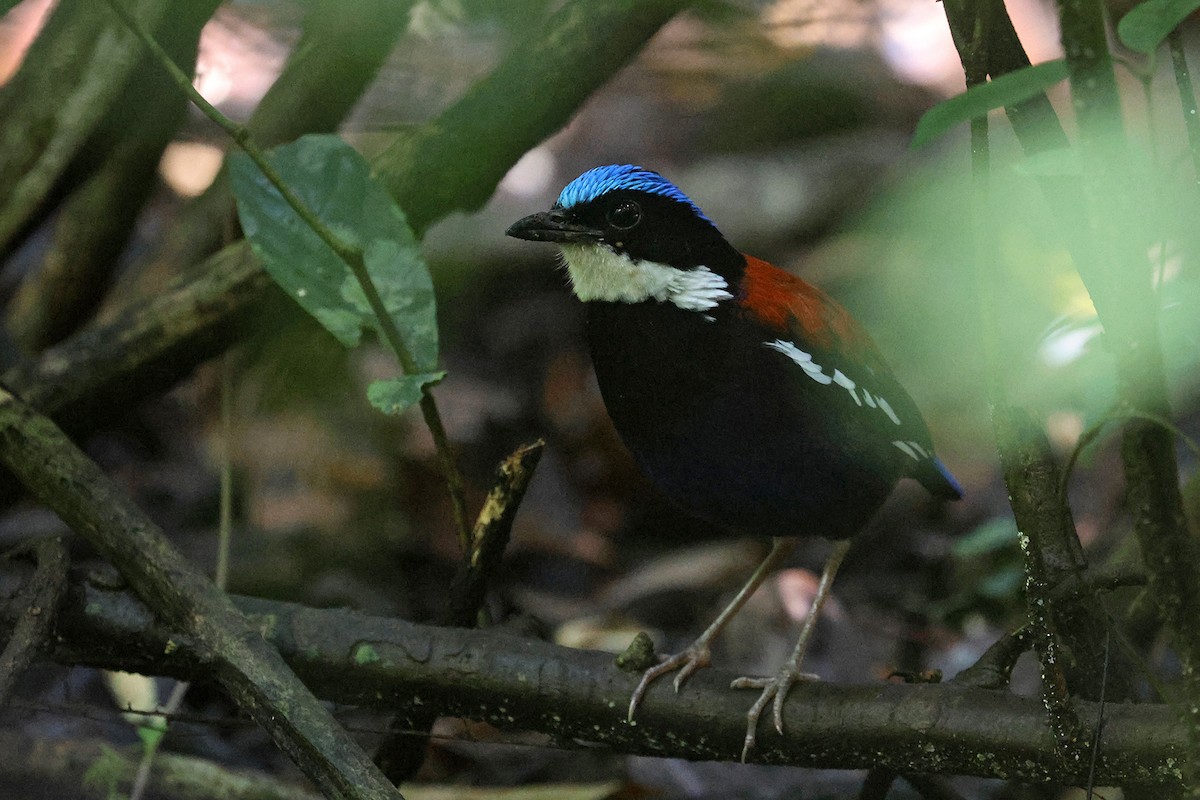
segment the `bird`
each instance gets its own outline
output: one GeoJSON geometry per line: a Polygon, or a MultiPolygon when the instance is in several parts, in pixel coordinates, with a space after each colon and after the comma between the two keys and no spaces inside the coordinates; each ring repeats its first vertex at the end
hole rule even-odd
{"type": "Polygon", "coordinates": [[[734,535],[770,537],[772,549],[733,599],[689,647],[645,671],[629,702],[629,722],[654,680],[675,671],[674,691],[711,660],[711,643],[801,537],[822,537],[834,543],[792,655],[774,676],[739,678],[732,686],[762,692],[748,713],[742,760],[754,749],[760,717],[769,705],[781,736],[785,696],[797,681],[817,679],[800,668],[819,613],[853,537],[874,516],[901,478],[913,478],[936,498],[960,499],[964,490],[935,453],[930,432],[913,399],[901,385],[864,328],[827,293],[787,271],[738,250],[684,192],[657,172],[628,163],[591,168],[566,185],[551,208],[516,221],[505,231],[509,237],[557,244],[573,293],[586,307],[586,335],[600,392],[615,429],[640,468],[665,495],[686,512],[734,535]]]}

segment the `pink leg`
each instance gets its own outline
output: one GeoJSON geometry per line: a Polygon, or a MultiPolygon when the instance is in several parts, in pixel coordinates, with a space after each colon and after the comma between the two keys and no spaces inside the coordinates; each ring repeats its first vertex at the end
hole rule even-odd
{"type": "Polygon", "coordinates": [[[710,663],[710,644],[749,599],[775,567],[791,553],[795,546],[795,540],[790,538],[775,538],[770,552],[733,599],[712,623],[688,648],[646,671],[631,698],[627,718],[631,722],[635,712],[651,683],[671,671],[680,670],[673,683],[676,692],[693,673],[710,663]]]}
{"type": "Polygon", "coordinates": [[[739,678],[732,683],[733,688],[759,688],[763,692],[747,714],[747,728],[742,755],[743,763],[755,746],[757,726],[761,715],[768,705],[773,703],[773,714],[776,730],[783,735],[783,707],[788,691],[798,680],[817,680],[817,676],[802,672],[800,666],[815,629],[820,610],[828,598],[834,578],[850,546],[850,540],[837,542],[825,565],[812,606],[804,622],[796,645],[789,659],[773,678],[739,678]]]}

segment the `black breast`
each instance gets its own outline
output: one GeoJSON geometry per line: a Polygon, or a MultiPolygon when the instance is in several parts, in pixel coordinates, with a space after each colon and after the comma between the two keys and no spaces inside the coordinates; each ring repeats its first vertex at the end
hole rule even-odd
{"type": "Polygon", "coordinates": [[[734,531],[772,536],[803,535],[844,538],[858,531],[880,506],[899,477],[894,458],[881,458],[878,444],[857,438],[853,421],[829,412],[827,387],[802,377],[794,364],[764,346],[765,334],[721,306],[710,317],[650,300],[640,304],[588,302],[588,334],[600,389],[615,427],[641,467],[662,490],[688,512],[734,531]]]}

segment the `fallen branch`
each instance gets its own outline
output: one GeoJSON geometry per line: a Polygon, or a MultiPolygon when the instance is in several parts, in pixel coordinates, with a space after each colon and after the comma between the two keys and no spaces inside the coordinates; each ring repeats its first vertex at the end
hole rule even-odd
{"type": "MultiPolygon", "coordinates": [[[[749,696],[728,689],[732,673],[703,670],[677,696],[666,686],[650,690],[634,725],[625,722],[624,710],[638,677],[617,669],[611,654],[565,648],[500,632],[431,627],[341,610],[323,610],[250,598],[233,598],[313,691],[326,699],[390,711],[402,703],[430,704],[442,714],[484,720],[503,728],[542,731],[561,743],[586,739],[632,754],[732,761],[740,757],[749,696]]],[[[902,773],[967,774],[1035,782],[1083,783],[1087,764],[1074,773],[1064,771],[1040,701],[1007,693],[948,684],[846,686],[818,683],[796,686],[786,707],[786,739],[765,727],[752,761],[822,768],[887,768],[902,773]]],[[[103,581],[76,579],[60,613],[55,658],[63,663],[122,668],[189,679],[209,669],[191,637],[156,624],[153,615],[134,596],[103,581]]],[[[1109,704],[1096,779],[1100,785],[1180,786],[1179,765],[1187,745],[1187,734],[1174,712],[1162,704],[1109,704]]],[[[1098,704],[1079,700],[1075,707],[1086,729],[1096,726],[1098,704]]],[[[6,624],[9,612],[0,610],[0,624],[6,624]]]]}
{"type": "Polygon", "coordinates": [[[189,635],[206,660],[204,674],[217,680],[239,706],[245,709],[328,797],[335,798],[396,798],[399,794],[323,706],[295,676],[277,652],[231,603],[228,597],[191,564],[169,542],[158,527],[120,489],[49,420],[6,391],[0,390],[0,458],[33,495],[55,512],[74,531],[89,541],[169,625],[189,635]]]}

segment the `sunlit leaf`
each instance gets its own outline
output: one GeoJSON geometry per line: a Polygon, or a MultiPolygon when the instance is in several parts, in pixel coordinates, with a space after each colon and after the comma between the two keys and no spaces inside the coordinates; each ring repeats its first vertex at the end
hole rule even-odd
{"type": "MultiPolygon", "coordinates": [[[[360,154],[336,136],[311,135],[272,150],[268,158],[290,189],[339,237],[362,250],[367,269],[419,370],[427,373],[436,367],[438,342],[432,280],[402,211],[370,173],[370,167],[360,154]]],[[[359,284],[343,261],[307,226],[249,158],[239,153],[231,159],[230,171],[243,231],[275,281],[344,345],[350,347],[359,343],[363,328],[378,326],[359,284]]]]}
{"type": "Polygon", "coordinates": [[[1017,104],[1044,91],[1069,76],[1066,61],[1056,60],[1014,71],[941,102],[925,113],[918,123],[912,143],[914,147],[921,146],[947,132],[957,125],[1001,107],[1017,104]]]}
{"type": "Polygon", "coordinates": [[[444,378],[447,373],[441,372],[407,375],[395,378],[375,381],[370,384],[367,391],[368,400],[378,409],[388,414],[398,414],[415,404],[421,399],[423,386],[436,383],[444,378]]]}
{"type": "Polygon", "coordinates": [[[1118,35],[1123,44],[1135,51],[1146,54],[1153,53],[1167,36],[1189,15],[1200,7],[1200,0],[1146,0],[1131,9],[1121,20],[1118,26],[1118,35]]]}

